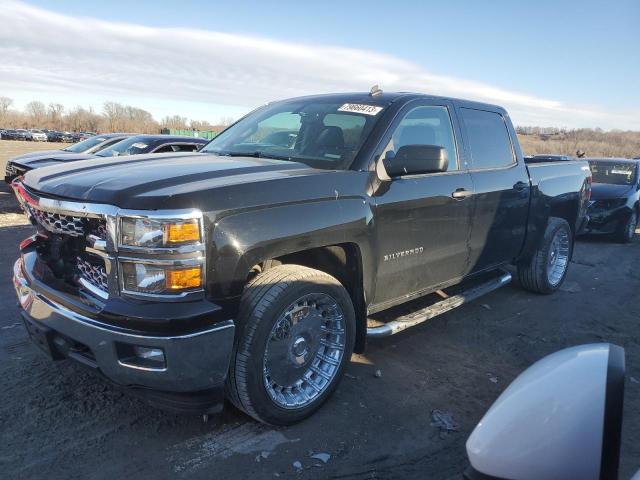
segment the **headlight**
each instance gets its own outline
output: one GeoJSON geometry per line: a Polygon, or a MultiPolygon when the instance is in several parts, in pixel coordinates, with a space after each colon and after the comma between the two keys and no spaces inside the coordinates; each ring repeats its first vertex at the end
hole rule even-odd
{"type": "Polygon", "coordinates": [[[125,261],[120,262],[122,278],[122,285],[124,290],[129,292],[147,294],[173,294],[191,290],[202,288],[202,266],[198,265],[194,266],[182,266],[162,265],[125,261]]]}
{"type": "Polygon", "coordinates": [[[161,248],[201,242],[201,229],[200,220],[196,218],[192,219],[178,220],[163,220],[147,218],[121,217],[120,230],[120,245],[151,248],[161,248]]]}

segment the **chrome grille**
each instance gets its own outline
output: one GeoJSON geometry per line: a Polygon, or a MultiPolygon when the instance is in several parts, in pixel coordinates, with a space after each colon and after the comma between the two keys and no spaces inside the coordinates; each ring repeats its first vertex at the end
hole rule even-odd
{"type": "Polygon", "coordinates": [[[81,278],[85,280],[95,287],[96,287],[104,291],[108,291],[108,277],[104,265],[95,265],[85,259],[78,257],[77,260],[77,265],[81,278]]]}
{"type": "Polygon", "coordinates": [[[30,216],[36,220],[38,224],[51,233],[64,234],[76,237],[80,237],[84,236],[84,226],[81,218],[73,216],[49,212],[37,209],[30,205],[27,206],[30,216]]]}

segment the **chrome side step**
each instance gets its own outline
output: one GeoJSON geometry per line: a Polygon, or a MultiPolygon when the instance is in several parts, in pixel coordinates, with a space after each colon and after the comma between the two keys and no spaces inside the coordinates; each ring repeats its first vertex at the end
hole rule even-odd
{"type": "Polygon", "coordinates": [[[397,319],[380,326],[367,328],[367,338],[376,338],[389,336],[424,322],[486,294],[503,286],[511,282],[513,276],[508,272],[502,272],[500,276],[483,283],[453,296],[448,297],[438,302],[427,307],[397,318],[397,319]]]}

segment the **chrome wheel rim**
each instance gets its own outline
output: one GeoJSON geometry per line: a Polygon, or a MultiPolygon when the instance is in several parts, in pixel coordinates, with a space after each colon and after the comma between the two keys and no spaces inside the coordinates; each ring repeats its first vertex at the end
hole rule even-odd
{"type": "Polygon", "coordinates": [[[281,408],[296,409],[307,406],[327,390],[337,374],[343,357],[346,343],[344,313],[334,298],[327,294],[313,293],[301,297],[286,308],[276,321],[267,340],[263,364],[263,378],[265,387],[272,401],[281,408]]]}
{"type": "Polygon", "coordinates": [[[547,276],[549,283],[553,286],[558,285],[562,279],[566,271],[568,265],[570,244],[569,234],[565,229],[560,229],[555,234],[552,240],[548,257],[547,276]]]}

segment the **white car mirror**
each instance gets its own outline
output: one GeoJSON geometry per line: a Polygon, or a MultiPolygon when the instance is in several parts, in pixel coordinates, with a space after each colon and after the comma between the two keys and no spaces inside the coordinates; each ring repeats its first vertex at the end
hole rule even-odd
{"type": "Polygon", "coordinates": [[[467,479],[537,480],[560,479],[616,479],[618,473],[625,373],[624,348],[609,344],[591,344],[564,349],[540,360],[519,375],[494,403],[470,435],[466,445],[470,466],[464,474],[467,479]]]}

